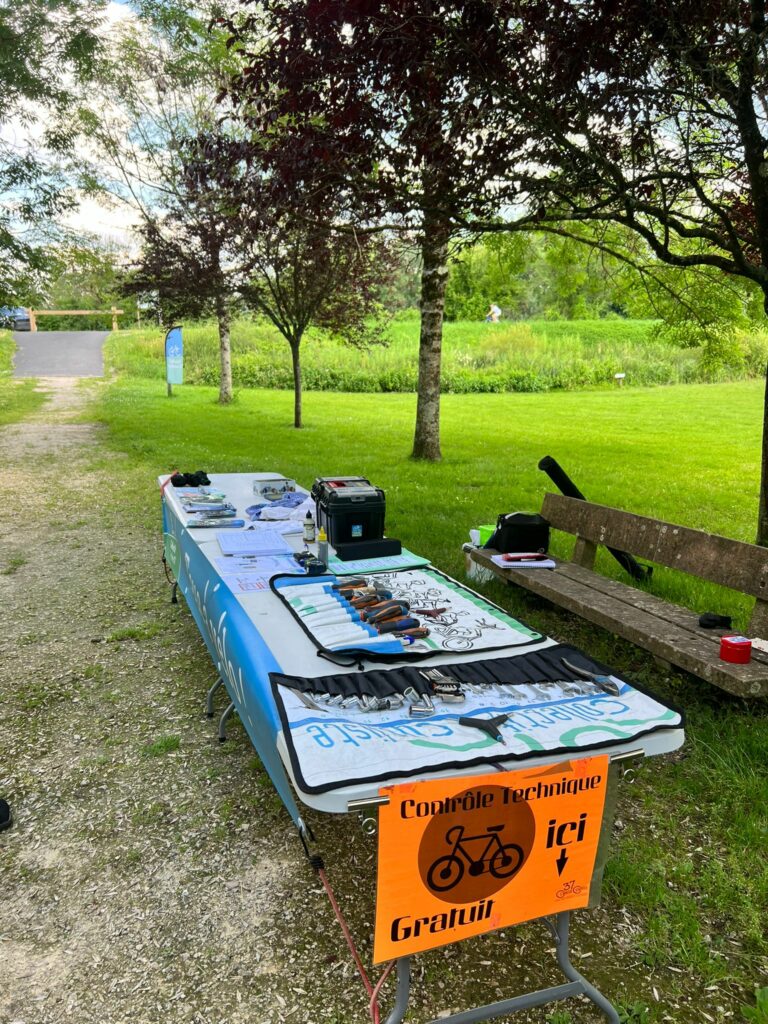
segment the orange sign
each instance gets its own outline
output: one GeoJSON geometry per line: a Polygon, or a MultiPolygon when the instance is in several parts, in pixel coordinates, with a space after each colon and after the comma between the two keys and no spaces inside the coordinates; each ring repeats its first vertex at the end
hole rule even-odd
{"type": "Polygon", "coordinates": [[[380,791],[390,802],[380,808],[377,893],[374,959],[376,963],[452,943],[485,932],[588,904],[603,814],[609,761],[605,755],[534,768],[480,776],[444,779],[385,787],[380,791]]]}

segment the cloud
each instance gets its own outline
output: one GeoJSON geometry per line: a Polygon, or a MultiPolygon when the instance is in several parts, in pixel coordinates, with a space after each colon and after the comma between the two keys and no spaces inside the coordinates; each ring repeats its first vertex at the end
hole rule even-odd
{"type": "Polygon", "coordinates": [[[75,231],[93,235],[115,244],[133,254],[137,252],[139,247],[136,229],[140,221],[136,212],[122,203],[106,204],[86,195],[77,206],[62,218],[62,223],[75,231]]]}

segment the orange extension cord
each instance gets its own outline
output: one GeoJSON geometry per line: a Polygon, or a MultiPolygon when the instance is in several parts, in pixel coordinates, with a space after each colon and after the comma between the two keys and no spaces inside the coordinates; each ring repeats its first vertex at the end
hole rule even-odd
{"type": "Polygon", "coordinates": [[[380,1016],[378,1004],[378,996],[383,985],[395,965],[395,961],[389,962],[375,986],[371,983],[355,945],[349,928],[344,918],[324,869],[318,866],[317,871],[343,933],[364,986],[370,998],[369,1005],[369,1013],[373,1024],[380,1024],[380,1016]]]}

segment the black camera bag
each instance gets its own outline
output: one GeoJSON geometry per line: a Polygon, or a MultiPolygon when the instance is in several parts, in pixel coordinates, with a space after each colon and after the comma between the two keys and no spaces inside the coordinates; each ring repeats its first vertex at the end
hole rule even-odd
{"type": "Polygon", "coordinates": [[[549,522],[540,515],[516,512],[499,515],[495,531],[484,546],[502,553],[515,552],[547,552],[549,544],[549,522]]]}

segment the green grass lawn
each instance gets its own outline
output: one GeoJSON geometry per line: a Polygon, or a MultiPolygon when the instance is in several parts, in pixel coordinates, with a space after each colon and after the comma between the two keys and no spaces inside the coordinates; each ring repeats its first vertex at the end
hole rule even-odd
{"type": "MultiPolygon", "coordinates": [[[[409,459],[415,411],[415,396],[317,393],[305,396],[306,429],[291,428],[292,395],[284,391],[247,391],[229,409],[216,405],[214,389],[182,387],[168,400],[161,382],[127,380],[108,387],[98,404],[97,415],[108,427],[109,444],[123,454],[113,496],[123,515],[138,518],[154,530],[160,550],[159,506],[153,478],[174,468],[223,472],[278,470],[309,486],[316,475],[363,474],[387,491],[387,532],[461,579],[463,566],[459,549],[470,527],[493,520],[500,511],[538,509],[549,480],[535,468],[542,455],[554,455],[591,500],[750,541],[755,533],[763,388],[759,382],[571,393],[444,396],[442,408],[443,462],[420,464],[409,459]]],[[[657,970],[667,990],[701,991],[701,1007],[714,1007],[719,989],[745,1002],[757,983],[764,984],[768,954],[765,920],[768,909],[768,726],[765,703],[736,701],[702,682],[663,672],[643,651],[495,582],[485,592],[535,627],[583,647],[664,696],[686,707],[688,741],[681,757],[646,764],[631,794],[622,796],[622,822],[607,872],[607,901],[637,913],[642,928],[632,938],[632,956],[657,970]]],[[[733,613],[744,627],[748,603],[730,593],[659,570],[650,589],[697,609],[733,613]]],[[[630,1020],[664,1021],[663,1003],[630,1020]]],[[[620,569],[606,556],[601,567],[618,577],[620,569]]],[[[567,553],[566,538],[555,536],[555,551],[567,553]]],[[[632,996],[632,972],[623,980],[632,996]]]]}
{"type": "Polygon", "coordinates": [[[20,420],[43,404],[47,397],[43,393],[35,391],[37,382],[33,379],[25,379],[13,380],[12,375],[12,362],[15,346],[10,331],[0,330],[0,426],[20,420]]]}

